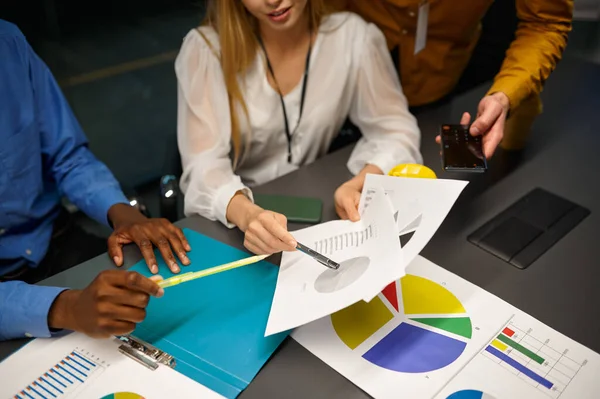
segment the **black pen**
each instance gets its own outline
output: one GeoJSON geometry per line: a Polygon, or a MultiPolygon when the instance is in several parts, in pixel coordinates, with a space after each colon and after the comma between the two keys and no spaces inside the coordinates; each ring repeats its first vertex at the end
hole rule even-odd
{"type": "Polygon", "coordinates": [[[327,267],[334,270],[339,270],[340,264],[317,252],[298,242],[297,241],[297,245],[296,249],[310,256],[317,261],[327,267]]]}

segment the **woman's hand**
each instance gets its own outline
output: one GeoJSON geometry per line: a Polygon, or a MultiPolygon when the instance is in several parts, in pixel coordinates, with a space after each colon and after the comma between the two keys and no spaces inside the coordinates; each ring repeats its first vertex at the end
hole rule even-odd
{"type": "Polygon", "coordinates": [[[383,171],[378,167],[370,164],[365,166],[359,174],[339,187],[334,194],[334,199],[336,211],[338,215],[341,219],[347,219],[353,222],[360,220],[360,216],[358,210],[359,203],[365,179],[367,174],[378,174],[382,175],[383,171]]]}
{"type": "Polygon", "coordinates": [[[281,214],[261,209],[251,216],[245,234],[244,246],[249,250],[256,254],[271,254],[283,251],[292,251],[296,249],[297,244],[294,238],[287,230],[287,220],[285,216],[281,214]]]}
{"type": "Polygon", "coordinates": [[[362,188],[362,184],[355,179],[352,179],[343,184],[335,191],[334,198],[336,212],[341,219],[347,220],[347,219],[353,222],[360,220],[360,216],[358,211],[358,207],[361,195],[362,188]]]}
{"type": "Polygon", "coordinates": [[[227,218],[245,233],[244,245],[247,249],[256,254],[271,254],[283,251],[292,251],[296,249],[297,244],[294,238],[287,230],[287,220],[284,215],[270,211],[265,210],[254,204],[244,195],[240,193],[232,198],[228,207],[227,214],[227,218]]]}

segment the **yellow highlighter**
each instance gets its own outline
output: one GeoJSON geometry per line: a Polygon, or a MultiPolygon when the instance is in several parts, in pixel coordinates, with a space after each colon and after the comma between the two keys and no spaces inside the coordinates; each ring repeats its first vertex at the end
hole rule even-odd
{"type": "Polygon", "coordinates": [[[179,284],[197,279],[222,272],[245,266],[258,262],[264,259],[271,255],[258,255],[239,260],[196,272],[190,272],[179,275],[157,282],[160,287],[165,288],[171,287],[179,284]]]}

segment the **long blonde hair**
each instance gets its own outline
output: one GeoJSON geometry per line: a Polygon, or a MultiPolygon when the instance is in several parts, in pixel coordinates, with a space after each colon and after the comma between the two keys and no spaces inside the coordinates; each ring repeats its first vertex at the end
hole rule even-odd
{"type": "MultiPolygon", "coordinates": [[[[242,151],[242,144],[239,120],[236,111],[236,106],[240,105],[247,119],[249,118],[247,106],[238,82],[238,77],[243,75],[253,63],[259,47],[258,36],[258,25],[256,20],[246,9],[241,0],[209,0],[207,12],[203,25],[211,26],[218,33],[220,44],[220,61],[228,94],[231,125],[231,140],[233,148],[233,163],[235,168],[238,164],[242,151]]],[[[324,0],[308,0],[306,12],[308,12],[310,28],[316,32],[323,18],[329,12],[324,0]]]]}

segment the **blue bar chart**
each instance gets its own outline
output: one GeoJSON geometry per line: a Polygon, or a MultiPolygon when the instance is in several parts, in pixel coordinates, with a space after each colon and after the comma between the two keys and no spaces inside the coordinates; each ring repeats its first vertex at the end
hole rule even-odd
{"type": "Polygon", "coordinates": [[[91,378],[99,374],[107,365],[100,363],[78,350],[73,350],[65,356],[49,369],[26,386],[13,396],[14,399],[45,399],[66,398],[77,391],[79,387],[91,378]]]}

